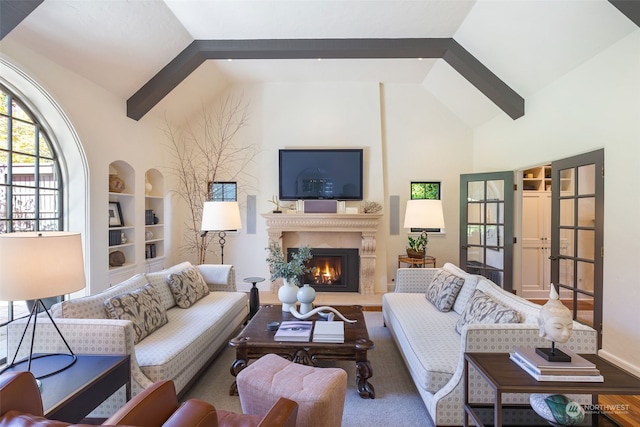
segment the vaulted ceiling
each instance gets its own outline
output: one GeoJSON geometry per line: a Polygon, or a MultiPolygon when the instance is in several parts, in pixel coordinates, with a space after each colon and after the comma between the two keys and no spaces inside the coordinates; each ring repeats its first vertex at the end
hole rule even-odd
{"type": "Polygon", "coordinates": [[[515,119],[525,113],[526,98],[637,29],[640,2],[593,0],[427,0],[421,1],[375,0],[328,1],[318,0],[73,0],[15,1],[3,0],[0,52],[28,48],[91,81],[128,102],[128,115],[137,120],[149,113],[178,114],[171,108],[192,104],[198,107],[232,83],[289,82],[367,82],[420,85],[472,127],[503,113],[515,119]]]}

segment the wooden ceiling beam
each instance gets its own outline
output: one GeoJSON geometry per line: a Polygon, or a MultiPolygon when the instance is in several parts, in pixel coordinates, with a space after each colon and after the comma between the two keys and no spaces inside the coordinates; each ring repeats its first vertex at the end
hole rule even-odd
{"type": "Polygon", "coordinates": [[[42,0],[0,0],[0,41],[8,34],[34,10],[44,1],[42,0]]]}
{"type": "Polygon", "coordinates": [[[609,2],[628,18],[638,26],[640,27],[640,0],[609,0],[609,2]]]}
{"type": "Polygon", "coordinates": [[[339,59],[422,58],[442,58],[512,118],[516,119],[524,114],[524,99],[514,91],[460,45],[453,38],[425,38],[423,39],[271,39],[249,40],[195,40],[132,96],[127,101],[127,116],[135,120],[140,119],[206,60],[249,59],[339,59]]]}

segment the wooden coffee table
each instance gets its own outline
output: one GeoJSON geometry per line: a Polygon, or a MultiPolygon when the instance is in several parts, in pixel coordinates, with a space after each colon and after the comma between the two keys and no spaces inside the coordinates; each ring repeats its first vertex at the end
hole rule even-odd
{"type": "MultiPolygon", "coordinates": [[[[356,323],[345,323],[345,336],[344,343],[287,342],[274,342],[275,331],[267,331],[267,324],[271,322],[281,322],[285,320],[296,320],[292,314],[282,311],[281,306],[273,306],[269,305],[261,308],[237,337],[233,338],[228,344],[236,349],[236,358],[231,368],[231,374],[235,377],[243,369],[247,367],[250,359],[257,359],[269,353],[273,353],[300,364],[315,366],[322,360],[337,361],[343,360],[356,361],[356,384],[359,395],[363,398],[375,398],[374,386],[367,381],[372,377],[372,369],[371,364],[367,358],[367,351],[374,348],[374,344],[369,338],[362,306],[338,306],[334,307],[348,319],[355,319],[356,323]]],[[[237,386],[235,380],[230,389],[230,395],[237,395],[237,386]]],[[[322,320],[317,314],[307,320],[322,320]]]]}

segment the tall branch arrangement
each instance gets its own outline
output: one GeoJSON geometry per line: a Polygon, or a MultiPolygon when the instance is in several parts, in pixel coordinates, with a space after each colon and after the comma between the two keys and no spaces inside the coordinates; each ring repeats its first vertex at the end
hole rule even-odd
{"type": "Polygon", "coordinates": [[[167,122],[165,133],[168,139],[168,147],[173,153],[175,160],[171,167],[171,173],[177,178],[178,188],[172,191],[180,197],[187,205],[189,216],[185,223],[184,243],[180,246],[182,253],[198,253],[200,260],[207,251],[213,236],[201,236],[200,229],[204,202],[211,199],[209,192],[209,184],[218,181],[240,181],[240,178],[248,176],[248,165],[257,153],[257,146],[253,144],[244,145],[237,141],[238,132],[248,124],[247,112],[248,106],[241,97],[227,95],[216,108],[202,108],[202,113],[197,125],[190,124],[180,129],[173,129],[167,122]]]}

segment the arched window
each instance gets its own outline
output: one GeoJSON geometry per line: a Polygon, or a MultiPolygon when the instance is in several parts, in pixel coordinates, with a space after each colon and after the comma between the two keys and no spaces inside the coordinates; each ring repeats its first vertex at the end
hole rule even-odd
{"type": "Polygon", "coordinates": [[[62,230],[62,193],[63,185],[58,161],[54,149],[36,116],[5,87],[0,84],[0,233],[20,231],[62,230]]]}
{"type": "MultiPolygon", "coordinates": [[[[47,135],[36,116],[10,91],[0,83],[0,233],[28,231],[55,231],[63,229],[63,186],[58,159],[47,135]]],[[[27,306],[23,300],[15,302],[0,302],[0,335],[8,321],[28,314],[27,306]]],[[[0,364],[6,359],[4,352],[0,351],[0,364]]],[[[6,350],[6,344],[1,347],[6,350]]]]}

